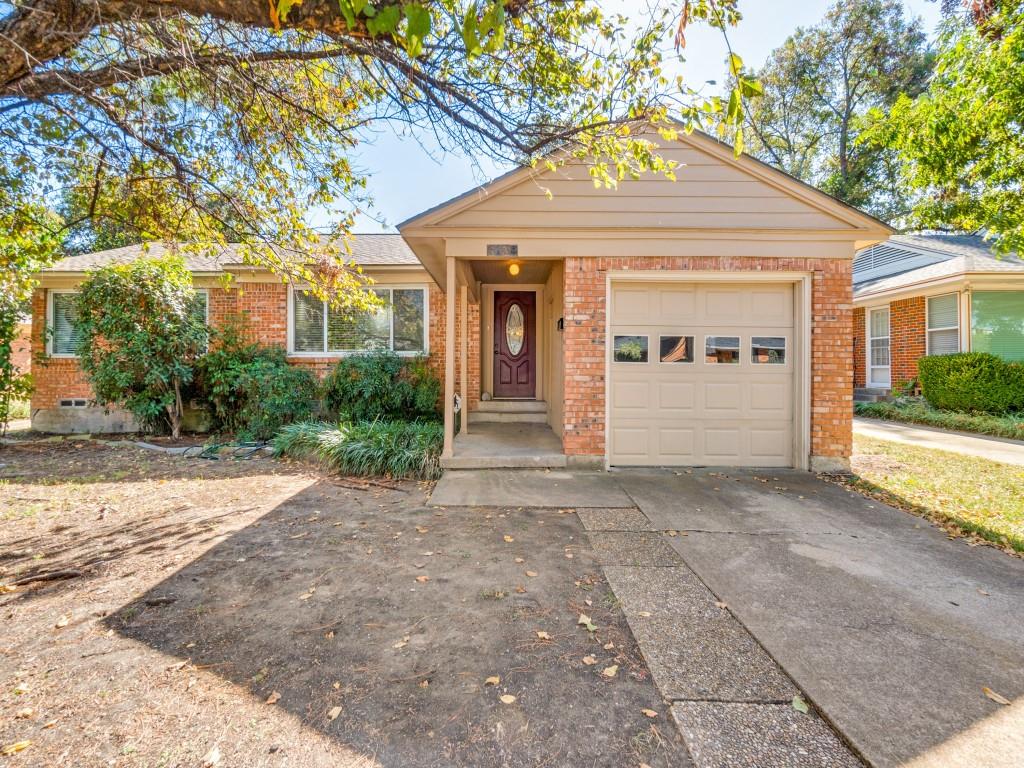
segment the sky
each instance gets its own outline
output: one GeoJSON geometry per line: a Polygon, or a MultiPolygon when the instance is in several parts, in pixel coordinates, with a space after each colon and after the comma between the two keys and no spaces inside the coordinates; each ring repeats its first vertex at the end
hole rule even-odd
{"type": "MultiPolygon", "coordinates": [[[[356,162],[368,175],[368,190],[373,198],[375,218],[362,213],[357,219],[355,232],[390,232],[401,221],[470,189],[509,169],[482,158],[477,162],[466,156],[442,152],[427,137],[399,136],[385,127],[360,148],[356,162]]],[[[750,68],[759,68],[771,52],[799,27],[813,25],[821,19],[832,0],[741,0],[740,7],[745,19],[729,35],[730,44],[750,68]]],[[[694,87],[710,79],[722,84],[725,79],[725,49],[719,31],[695,25],[688,31],[685,59],[679,70],[694,87]]],[[[904,0],[908,13],[923,19],[926,32],[932,37],[940,18],[939,3],[926,0],[904,0]]],[[[640,0],[603,0],[606,11],[629,14],[631,8],[646,5],[640,0]]],[[[714,94],[720,87],[708,86],[714,94]]]]}

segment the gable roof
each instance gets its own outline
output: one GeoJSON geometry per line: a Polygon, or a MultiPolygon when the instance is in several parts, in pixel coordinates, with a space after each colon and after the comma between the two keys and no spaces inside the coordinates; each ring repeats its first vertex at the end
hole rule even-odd
{"type": "Polygon", "coordinates": [[[958,233],[919,232],[895,235],[884,242],[859,251],[853,264],[854,298],[858,299],[926,284],[957,276],[985,274],[1015,275],[1024,280],[1024,261],[1015,254],[997,256],[982,235],[958,233]]]}
{"type": "MultiPolygon", "coordinates": [[[[894,232],[888,224],[812,186],[793,176],[747,154],[736,156],[733,146],[699,130],[687,134],[681,130],[675,143],[691,148],[780,190],[846,225],[850,229],[887,233],[894,232]]],[[[526,166],[517,168],[413,216],[397,225],[400,231],[441,225],[448,219],[527,180],[556,179],[556,172],[526,166]]],[[[662,149],[673,149],[667,145],[662,149]]]]}
{"type": "MultiPolygon", "coordinates": [[[[355,234],[350,244],[352,260],[358,265],[366,267],[395,266],[420,266],[420,262],[401,236],[396,233],[355,234]]],[[[43,273],[80,273],[103,266],[129,263],[145,255],[160,258],[173,252],[165,243],[149,243],[148,247],[142,244],[67,257],[44,269],[43,273]]],[[[194,273],[221,273],[228,267],[242,265],[243,261],[236,244],[230,244],[215,253],[180,253],[189,270],[194,273]]]]}

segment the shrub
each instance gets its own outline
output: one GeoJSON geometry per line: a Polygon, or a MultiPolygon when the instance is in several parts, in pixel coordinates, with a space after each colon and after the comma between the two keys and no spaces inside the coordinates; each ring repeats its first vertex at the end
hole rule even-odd
{"type": "Polygon", "coordinates": [[[390,350],[350,356],[342,359],[324,379],[323,390],[325,407],[343,421],[371,421],[380,419],[403,421],[437,418],[441,383],[423,358],[402,358],[390,350]]]}
{"type": "Polygon", "coordinates": [[[308,370],[288,365],[284,350],[247,342],[243,337],[239,318],[231,318],[216,333],[216,346],[200,360],[197,366],[197,379],[199,398],[209,403],[214,429],[235,433],[241,438],[262,440],[269,439],[285,424],[311,419],[317,402],[317,381],[308,370]]]}
{"type": "Polygon", "coordinates": [[[435,479],[441,475],[439,459],[443,443],[443,426],[437,422],[365,421],[335,425],[324,423],[299,423],[284,427],[273,441],[276,455],[315,459],[330,469],[349,475],[376,475],[400,478],[435,479]]]}
{"type": "Polygon", "coordinates": [[[1024,410],[1024,366],[1017,363],[1009,363],[992,354],[979,352],[923,357],[918,362],[919,375],[924,397],[934,407],[947,410],[976,413],[992,413],[996,414],[1024,410]]]}
{"type": "Polygon", "coordinates": [[[82,283],[76,300],[79,364],[92,389],[99,404],[120,403],[144,426],[153,430],[169,427],[174,438],[179,436],[183,411],[184,390],[193,379],[195,363],[207,344],[208,334],[204,319],[199,312],[191,275],[180,257],[143,258],[128,264],[115,264],[92,271],[82,283]]]}

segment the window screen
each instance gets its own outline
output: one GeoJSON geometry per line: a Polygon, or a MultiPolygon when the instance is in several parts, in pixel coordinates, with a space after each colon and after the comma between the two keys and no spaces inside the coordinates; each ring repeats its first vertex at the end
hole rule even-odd
{"type": "Polygon", "coordinates": [[[989,352],[1011,361],[1024,361],[1024,291],[979,291],[971,293],[971,342],[973,351],[989,352]]]}
{"type": "Polygon", "coordinates": [[[959,351],[959,327],[958,294],[949,294],[941,296],[932,297],[927,300],[927,320],[928,354],[937,355],[954,353],[959,351]]]}
{"type": "Polygon", "coordinates": [[[77,293],[62,293],[52,293],[52,313],[51,322],[52,342],[52,353],[58,355],[76,355],[80,336],[76,326],[77,312],[75,304],[77,293]]]}

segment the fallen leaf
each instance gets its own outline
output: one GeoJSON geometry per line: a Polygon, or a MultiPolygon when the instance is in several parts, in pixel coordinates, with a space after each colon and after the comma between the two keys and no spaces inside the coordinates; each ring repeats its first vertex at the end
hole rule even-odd
{"type": "Polygon", "coordinates": [[[589,599],[585,599],[584,602],[588,607],[591,607],[593,604],[592,600],[588,598],[589,599]]]}
{"type": "Polygon", "coordinates": [[[666,534],[671,537],[675,537],[678,535],[678,531],[674,530],[668,530],[667,529],[666,534]]]}
{"type": "Polygon", "coordinates": [[[1007,706],[1011,704],[1011,701],[987,687],[982,687],[982,691],[987,698],[1001,705],[1007,706]]]}
{"type": "Polygon", "coordinates": [[[527,576],[531,578],[538,576],[537,572],[536,572],[529,570],[525,571],[526,577],[527,576]]]}
{"type": "Polygon", "coordinates": [[[342,711],[342,707],[336,706],[331,708],[327,714],[328,719],[331,721],[335,720],[340,715],[342,711]]]}
{"type": "Polygon", "coordinates": [[[551,636],[545,631],[537,631],[536,634],[539,639],[544,640],[551,640],[551,636]]]}
{"type": "Polygon", "coordinates": [[[500,701],[505,704],[513,704],[517,700],[517,696],[506,694],[500,697],[500,701]]]}
{"type": "Polygon", "coordinates": [[[646,717],[654,719],[658,717],[658,712],[650,709],[642,709],[641,711],[646,717]]]}
{"type": "Polygon", "coordinates": [[[429,681],[428,679],[424,679],[419,683],[419,687],[424,689],[428,687],[429,687],[429,681]]]}
{"type": "Polygon", "coordinates": [[[51,720],[43,725],[41,729],[49,729],[55,727],[57,723],[57,720],[51,720]]]}
{"type": "Polygon", "coordinates": [[[598,661],[597,658],[592,655],[586,655],[582,660],[585,665],[591,666],[597,664],[598,661]]]}
{"type": "Polygon", "coordinates": [[[0,747],[0,755],[5,756],[10,756],[22,751],[30,746],[32,742],[28,740],[13,743],[0,747]]]}
{"type": "Polygon", "coordinates": [[[588,631],[592,632],[596,631],[596,626],[592,623],[591,619],[588,615],[581,613],[578,619],[578,625],[585,626],[588,631]]]}
{"type": "Polygon", "coordinates": [[[421,569],[425,567],[426,563],[422,562],[414,562],[414,567],[418,569],[421,569]]]}
{"type": "Polygon", "coordinates": [[[806,715],[809,711],[809,707],[807,703],[798,695],[793,697],[792,702],[792,707],[796,710],[806,715]]]}
{"type": "Polygon", "coordinates": [[[429,530],[429,529],[423,526],[416,526],[416,531],[421,534],[426,534],[429,530]]]}
{"type": "Polygon", "coordinates": [[[567,552],[566,551],[565,556],[568,559],[573,559],[574,557],[573,553],[567,552]]]}
{"type": "Polygon", "coordinates": [[[204,756],[202,764],[204,768],[211,768],[219,763],[221,759],[220,751],[218,746],[214,745],[206,755],[204,756]]]}
{"type": "Polygon", "coordinates": [[[978,593],[984,596],[988,596],[991,594],[990,593],[984,590],[979,588],[977,591],[978,591],[978,593]]]}
{"type": "Polygon", "coordinates": [[[398,643],[393,644],[392,648],[399,649],[405,647],[408,643],[410,639],[410,636],[404,636],[398,643]]]}
{"type": "Polygon", "coordinates": [[[641,611],[637,613],[639,617],[644,617],[644,618],[652,616],[651,612],[643,611],[641,611]]]}
{"type": "Polygon", "coordinates": [[[515,563],[520,564],[524,563],[525,562],[524,558],[520,557],[516,557],[514,560],[515,563]]]}
{"type": "Polygon", "coordinates": [[[277,691],[273,691],[268,697],[265,702],[267,704],[272,705],[277,703],[281,698],[281,694],[277,691]]]}
{"type": "Polygon", "coordinates": [[[716,601],[715,603],[716,607],[720,608],[721,609],[726,609],[728,608],[728,604],[724,602],[720,601],[716,601]]]}
{"type": "Polygon", "coordinates": [[[615,647],[613,642],[608,642],[610,643],[606,643],[603,647],[604,650],[611,650],[615,647]]]}
{"type": "Polygon", "coordinates": [[[611,678],[615,677],[619,669],[618,665],[612,665],[602,670],[601,674],[607,678],[611,678]]]}
{"type": "Polygon", "coordinates": [[[430,581],[430,577],[426,575],[419,575],[421,576],[417,576],[415,580],[420,583],[425,583],[429,581],[430,581]]]}
{"type": "Polygon", "coordinates": [[[337,681],[333,683],[333,687],[335,690],[339,690],[341,686],[341,685],[340,681],[337,681]]]}
{"type": "Polygon", "coordinates": [[[503,540],[507,543],[511,543],[515,541],[514,537],[513,537],[509,535],[505,535],[504,537],[503,535],[503,540]]]}
{"type": "Polygon", "coordinates": [[[26,719],[31,718],[34,714],[34,709],[30,707],[27,707],[20,710],[16,713],[16,718],[22,719],[26,719]]]}
{"type": "Polygon", "coordinates": [[[0,584],[0,594],[5,594],[13,592],[17,590],[16,585],[0,584]]]}
{"type": "Polygon", "coordinates": [[[70,622],[70,618],[67,614],[60,616],[55,624],[55,628],[63,628],[67,626],[70,622]]]}
{"type": "Polygon", "coordinates": [[[518,585],[515,587],[515,591],[520,594],[523,594],[527,592],[526,588],[522,585],[518,585]]]}
{"type": "Polygon", "coordinates": [[[484,685],[487,686],[495,686],[499,685],[501,680],[500,676],[491,676],[486,679],[484,685]]]}

